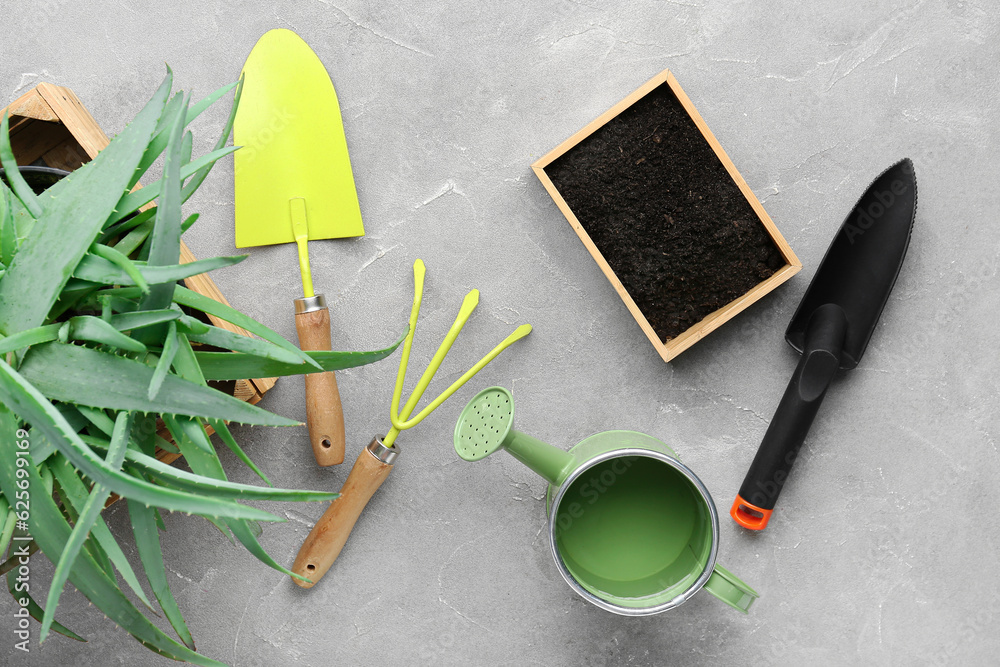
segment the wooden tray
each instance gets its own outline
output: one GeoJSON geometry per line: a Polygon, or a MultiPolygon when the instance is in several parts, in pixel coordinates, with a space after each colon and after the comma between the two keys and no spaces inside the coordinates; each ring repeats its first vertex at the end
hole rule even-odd
{"type": "Polygon", "coordinates": [[[801,263],[725,152],[675,78],[668,70],[664,70],[555,148],[532,165],[533,170],[639,324],[664,361],[671,360],[787,280],[801,269],[801,263]],[[785,261],[784,265],[745,294],[711,313],[675,337],[662,341],[615,273],[546,172],[547,167],[646,95],[662,85],[669,87],[750,205],[785,261]]]}
{"type": "MultiPolygon", "coordinates": [[[[10,113],[10,137],[13,150],[19,165],[45,166],[72,171],[94,158],[110,141],[71,89],[47,83],[41,83],[0,111],[10,113]]],[[[276,377],[234,381],[233,395],[237,398],[255,404],[276,383],[276,377]]],[[[184,280],[185,285],[190,289],[228,305],[227,301],[212,279],[204,273],[184,280]]],[[[252,335],[242,328],[213,316],[208,315],[213,325],[247,336],[252,335]]],[[[181,262],[186,264],[196,259],[182,240],[181,245],[181,262]]],[[[159,459],[169,462],[179,456],[168,452],[158,452],[159,459]]],[[[159,434],[170,439],[165,430],[159,434]]]]}

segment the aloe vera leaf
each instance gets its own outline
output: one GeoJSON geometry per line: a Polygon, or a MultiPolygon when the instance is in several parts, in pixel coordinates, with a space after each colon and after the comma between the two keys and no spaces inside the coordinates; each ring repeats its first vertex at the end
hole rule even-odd
{"type": "Polygon", "coordinates": [[[56,450],[54,446],[47,438],[38,433],[31,438],[29,451],[33,461],[36,465],[40,464],[49,458],[56,450]]]}
{"type": "Polygon", "coordinates": [[[273,487],[273,485],[269,479],[249,457],[239,445],[229,430],[227,425],[222,420],[208,420],[208,423],[212,426],[216,433],[226,446],[246,465],[265,482],[268,486],[273,487]]]}
{"type": "Polygon", "coordinates": [[[175,320],[171,320],[168,324],[167,334],[164,342],[162,352],[157,362],[147,390],[147,398],[151,401],[155,399],[170,368],[177,350],[177,328],[175,320]]]}
{"type": "Polygon", "coordinates": [[[58,320],[68,310],[79,307],[80,304],[85,302],[96,290],[102,287],[98,284],[85,281],[79,281],[71,278],[67,283],[57,300],[50,311],[46,319],[51,322],[58,320]]]}
{"type": "Polygon", "coordinates": [[[246,549],[260,561],[275,570],[284,574],[305,582],[312,582],[307,578],[293,572],[275,561],[263,548],[258,541],[245,521],[228,519],[227,518],[226,522],[236,539],[240,541],[246,549]]]}
{"type": "MultiPolygon", "coordinates": [[[[174,301],[180,305],[184,305],[217,317],[236,325],[282,348],[299,356],[303,361],[305,366],[314,366],[319,370],[320,368],[309,356],[276,332],[230,306],[178,285],[174,292],[174,301]]],[[[252,375],[246,377],[266,377],[259,375],[252,375]]]]}
{"type": "MultiPolygon", "coordinates": [[[[55,407],[73,431],[78,432],[85,427],[88,421],[79,410],[78,407],[67,403],[58,403],[55,407]]],[[[41,461],[36,460],[36,464],[41,461]]]]}
{"type": "MultiPolygon", "coordinates": [[[[15,577],[16,571],[11,571],[6,578],[8,590],[19,606],[23,600],[30,616],[40,622],[44,616],[44,611],[27,592],[21,591],[17,591],[18,584],[15,577]]],[[[64,626],[57,621],[53,621],[50,629],[69,638],[82,642],[86,642],[87,640],[64,626]]]]}
{"type": "MultiPolygon", "coordinates": [[[[186,660],[195,664],[213,667],[226,667],[223,663],[209,659],[192,651],[169,637],[147,619],[124,595],[96,564],[88,553],[82,553],[71,569],[70,582],[109,618],[149,648],[176,660],[186,660]]],[[[32,494],[32,536],[52,561],[62,552],[72,529],[60,513],[52,498],[42,494],[32,494]]],[[[0,488],[9,497],[16,487],[14,457],[0,457],[0,488]]],[[[28,466],[28,484],[36,488],[43,483],[35,469],[28,466]]],[[[33,426],[37,427],[37,420],[32,419],[33,426]]]]}
{"type": "Polygon", "coordinates": [[[0,359],[0,403],[15,411],[20,417],[42,432],[73,465],[93,481],[101,483],[120,495],[133,498],[141,502],[174,511],[218,516],[281,521],[279,517],[255,508],[207,497],[202,497],[146,483],[107,466],[69,426],[62,414],[51,405],[40,392],[8,365],[0,359]]]}
{"type": "Polygon", "coordinates": [[[372,363],[390,356],[403,341],[406,333],[388,348],[369,352],[313,351],[304,352],[320,366],[318,370],[303,364],[286,364],[239,352],[194,352],[206,380],[223,380],[294,375],[331,370],[340,370],[372,363]]]}
{"type": "MultiPolygon", "coordinates": [[[[88,487],[79,479],[69,463],[65,458],[57,455],[50,460],[50,468],[55,474],[55,489],[54,494],[64,515],[73,526],[79,523],[80,514],[87,500],[88,494],[88,487]]],[[[114,580],[114,567],[107,553],[93,536],[84,543],[85,549],[108,576],[114,580]]]]}
{"type": "MultiPolygon", "coordinates": [[[[147,607],[151,605],[127,560],[100,515],[110,494],[110,490],[95,482],[79,513],[79,517],[58,559],[50,585],[39,637],[39,643],[46,639],[54,618],[54,613],[71,568],[92,530],[96,539],[133,591],[147,607]]],[[[133,417],[132,413],[120,412],[116,419],[105,462],[112,468],[117,469],[121,467],[127,445],[133,417]]]]}
{"type": "MultiPolygon", "coordinates": [[[[118,203],[116,210],[108,220],[107,225],[119,222],[161,195],[164,181],[160,180],[124,195],[118,203]]],[[[235,151],[239,148],[230,146],[201,156],[182,166],[180,170],[180,181],[186,180],[199,170],[210,165],[219,159],[235,151]]]]}
{"type": "Polygon", "coordinates": [[[122,238],[115,244],[115,248],[126,255],[130,255],[137,249],[145,243],[153,229],[155,221],[149,220],[144,223],[133,228],[122,238]]]}
{"type": "Polygon", "coordinates": [[[5,306],[0,312],[0,333],[11,334],[43,324],[73,270],[95,239],[105,221],[115,208],[150,138],[169,92],[172,76],[168,73],[161,86],[147,105],[123,131],[91,161],[75,171],[65,187],[61,188],[58,195],[47,196],[45,208],[18,251],[0,283],[0,302],[5,306]]]}
{"type": "Polygon", "coordinates": [[[166,146],[173,127],[179,114],[183,115],[184,102],[186,96],[182,90],[172,95],[166,104],[151,138],[126,189],[130,191],[136,186],[143,175],[162,153],[166,146]]]}
{"type": "Polygon", "coordinates": [[[239,352],[243,352],[268,359],[292,365],[301,365],[300,356],[266,341],[252,338],[210,325],[205,333],[188,333],[188,338],[193,341],[239,352]]]}
{"type": "Polygon", "coordinates": [[[103,408],[196,416],[269,426],[297,426],[301,423],[277,415],[218,391],[170,374],[166,376],[156,402],[146,399],[146,390],[152,378],[153,369],[138,361],[81,346],[46,343],[31,348],[25,356],[19,371],[26,381],[32,383],[37,390],[52,400],[103,408]]]}
{"type": "Polygon", "coordinates": [[[195,649],[193,638],[185,622],[175,599],[169,587],[158,532],[154,515],[155,510],[128,499],[127,504],[137,550],[144,569],[145,575],[156,598],[166,617],[182,642],[191,649],[195,649]]]}
{"type": "Polygon", "coordinates": [[[27,347],[45,342],[56,340],[61,324],[50,324],[26,330],[5,338],[0,338],[0,355],[27,347]]]}
{"type": "MultiPolygon", "coordinates": [[[[185,142],[184,124],[188,102],[185,98],[182,110],[178,112],[177,117],[171,130],[164,156],[162,189],[157,208],[156,223],[149,238],[149,250],[146,263],[151,266],[168,266],[178,264],[180,257],[181,193],[182,181],[180,175],[180,168],[184,160],[185,142]]],[[[176,280],[155,285],[141,303],[140,308],[144,310],[165,308],[170,305],[176,280]]]]}
{"type": "MultiPolygon", "coordinates": [[[[208,454],[201,448],[197,448],[185,438],[177,441],[179,448],[193,471],[204,476],[217,478],[221,481],[227,478],[218,458],[214,453],[208,454]]],[[[284,574],[306,580],[283,567],[279,564],[264,550],[256,539],[248,525],[241,520],[223,519],[226,526],[231,530],[234,537],[242,543],[246,549],[263,563],[284,574]]],[[[207,438],[201,429],[203,437],[207,438]]]]}
{"type": "MultiPolygon", "coordinates": [[[[241,75],[241,79],[237,82],[237,86],[230,112],[229,118],[215,145],[214,149],[217,151],[224,149],[231,133],[242,94],[243,81],[245,81],[241,75]]],[[[198,188],[207,176],[215,162],[212,162],[197,171],[186,184],[183,189],[182,194],[183,201],[186,201],[198,188]]]]}
{"type": "Polygon", "coordinates": [[[187,231],[199,218],[201,214],[195,213],[187,217],[181,225],[181,229],[182,233],[187,231]]]}
{"type": "Polygon", "coordinates": [[[146,347],[142,343],[124,334],[107,322],[97,317],[85,315],[69,318],[70,328],[70,338],[74,340],[83,340],[95,342],[115,347],[124,350],[134,352],[146,352],[146,347]]]}
{"type": "MultiPolygon", "coordinates": [[[[133,216],[123,220],[105,230],[98,241],[107,245],[113,239],[124,233],[129,232],[146,223],[151,222],[156,213],[155,207],[152,207],[137,213],[133,216]]],[[[121,241],[115,243],[115,246],[120,248],[121,241]]],[[[131,251],[127,252],[123,250],[124,254],[129,255],[131,251]]]]}
{"type": "Polygon", "coordinates": [[[10,508],[5,498],[3,500],[3,508],[0,512],[0,519],[2,519],[2,528],[0,528],[0,554],[5,554],[12,538],[16,521],[16,515],[10,508]]]}
{"type": "Polygon", "coordinates": [[[184,441],[189,442],[213,457],[216,453],[202,427],[196,418],[163,414],[162,419],[170,432],[176,445],[182,454],[185,452],[184,441]]]}
{"type": "Polygon", "coordinates": [[[36,553],[39,549],[38,544],[33,540],[26,542],[18,542],[19,545],[16,550],[16,554],[10,555],[3,563],[0,563],[0,576],[6,574],[19,565],[19,557],[23,555],[27,557],[36,553]]]}
{"type": "MultiPolygon", "coordinates": [[[[153,290],[159,284],[172,284],[179,280],[220,268],[231,266],[245,260],[248,255],[225,257],[215,257],[177,265],[148,265],[142,262],[133,262],[153,290]]],[[[122,269],[105,259],[92,255],[86,255],[79,263],[73,272],[73,277],[92,282],[109,285],[136,285],[135,281],[122,269]]],[[[160,306],[143,304],[143,310],[166,308],[169,302],[160,306]]]]}
{"type": "MultiPolygon", "coordinates": [[[[193,334],[199,335],[208,333],[210,329],[209,325],[196,318],[183,314],[179,321],[178,328],[179,331],[190,337],[193,334]]],[[[184,313],[176,303],[172,308],[176,308],[179,312],[184,313]]]]}
{"type": "Polygon", "coordinates": [[[6,267],[12,260],[17,248],[17,233],[11,205],[12,193],[4,183],[0,180],[0,262],[6,267]]]}
{"type": "Polygon", "coordinates": [[[183,133],[180,156],[179,156],[181,164],[189,163],[191,160],[193,149],[193,135],[189,130],[183,133]]]}
{"type": "Polygon", "coordinates": [[[42,207],[36,195],[20,173],[10,142],[9,129],[9,114],[4,112],[0,126],[0,162],[6,173],[7,179],[13,192],[36,220],[42,213],[42,207]]]}
{"type": "MultiPolygon", "coordinates": [[[[126,452],[124,465],[176,488],[218,498],[248,500],[295,501],[330,501],[339,496],[335,493],[253,486],[192,473],[164,463],[152,456],[131,449],[126,452]]],[[[108,443],[92,436],[80,436],[87,444],[102,452],[108,443]]]]}
{"type": "MultiPolygon", "coordinates": [[[[157,130],[137,168],[137,172],[129,187],[130,190],[136,184],[143,173],[151,166],[166,147],[169,136],[168,125],[173,126],[168,122],[174,118],[170,116],[158,126],[157,130]]],[[[234,82],[220,88],[188,109],[186,113],[185,125],[193,120],[213,103],[236,86],[238,82],[234,82]]],[[[171,110],[176,114],[184,97],[180,94],[176,94],[170,103],[178,108],[171,110]]]]}
{"type": "Polygon", "coordinates": [[[163,309],[159,310],[144,311],[121,313],[112,315],[109,321],[111,326],[120,331],[126,331],[138,329],[157,324],[165,323],[172,320],[176,320],[182,316],[181,312],[170,309],[163,309]]]}
{"type": "Polygon", "coordinates": [[[93,243],[89,251],[93,256],[100,257],[108,261],[117,266],[122,270],[130,277],[134,284],[145,292],[149,291],[149,286],[139,270],[127,256],[115,248],[97,243],[93,243]]]}
{"type": "Polygon", "coordinates": [[[114,422],[103,410],[80,405],[76,406],[78,412],[92,424],[98,428],[101,432],[110,437],[113,432],[114,426],[114,422]]]}
{"type": "MultiPolygon", "coordinates": [[[[95,561],[103,557],[108,561],[108,573],[111,577],[110,565],[113,565],[136,595],[147,607],[153,608],[145,595],[131,566],[100,514],[110,494],[109,490],[101,484],[94,484],[90,491],[79,477],[66,457],[58,455],[52,459],[51,468],[62,491],[63,504],[75,510],[77,514],[76,526],[86,526],[86,533],[78,536],[79,544],[73,544],[78,549],[86,541],[96,543],[95,561]]],[[[121,464],[106,460],[107,464],[118,470],[121,464]]],[[[108,451],[110,457],[115,445],[113,436],[108,451]]],[[[116,433],[118,428],[120,417],[116,422],[116,433]]],[[[51,599],[45,606],[52,606],[51,599]]],[[[118,415],[128,415],[123,412],[118,415]]],[[[120,448],[125,449],[125,443],[120,448]]]]}

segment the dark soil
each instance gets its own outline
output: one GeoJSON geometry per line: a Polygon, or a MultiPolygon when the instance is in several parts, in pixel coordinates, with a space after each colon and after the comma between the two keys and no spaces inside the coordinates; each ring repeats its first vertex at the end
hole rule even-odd
{"type": "Polygon", "coordinates": [[[740,297],[784,265],[785,260],[751,206],[668,85],[663,83],[544,169],[569,206],[662,341],[672,339],[714,311],[740,297]]]}

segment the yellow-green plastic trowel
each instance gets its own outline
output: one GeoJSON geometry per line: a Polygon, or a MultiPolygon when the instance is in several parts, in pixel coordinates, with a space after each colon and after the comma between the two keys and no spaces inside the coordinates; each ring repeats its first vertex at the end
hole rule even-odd
{"type": "MultiPolygon", "coordinates": [[[[302,350],[331,350],[329,313],[323,295],[314,292],[308,257],[307,240],[364,236],[364,230],[337,95],[324,65],[308,45],[292,31],[277,28],[262,35],[245,62],[241,100],[234,123],[234,143],[244,147],[235,154],[235,197],[236,247],[243,247],[289,243],[297,243],[304,297],[295,300],[296,327],[302,350]]],[[[342,408],[334,372],[306,374],[307,421],[314,454],[319,465],[331,465],[343,462],[345,439],[342,408]]]]}

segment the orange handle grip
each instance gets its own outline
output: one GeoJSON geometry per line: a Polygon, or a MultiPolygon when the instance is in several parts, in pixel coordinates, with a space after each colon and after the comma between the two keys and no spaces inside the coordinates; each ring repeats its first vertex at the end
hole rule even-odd
{"type": "Polygon", "coordinates": [[[292,568],[293,573],[310,579],[312,583],[293,578],[296,584],[304,588],[310,588],[322,578],[339,556],[363,509],[391,471],[398,452],[397,448],[386,448],[377,437],[359,455],[340,492],[340,496],[332,502],[326,511],[316,523],[301,547],[292,568]]]}
{"type": "MultiPolygon", "coordinates": [[[[305,387],[307,422],[310,439],[316,461],[321,466],[328,466],[342,463],[345,455],[345,432],[342,405],[334,371],[305,374],[305,387]]],[[[296,313],[295,320],[300,346],[303,350],[331,350],[329,313],[322,295],[296,300],[296,313]]]]}

